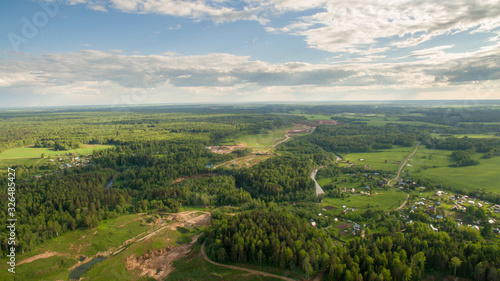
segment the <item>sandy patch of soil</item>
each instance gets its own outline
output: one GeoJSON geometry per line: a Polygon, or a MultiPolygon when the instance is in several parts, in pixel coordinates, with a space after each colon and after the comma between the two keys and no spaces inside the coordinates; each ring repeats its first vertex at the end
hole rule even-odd
{"type": "Polygon", "coordinates": [[[141,272],[140,276],[148,276],[153,278],[156,280],[164,280],[171,272],[175,270],[173,263],[176,260],[188,256],[194,243],[198,240],[199,234],[192,239],[191,243],[180,245],[173,247],[167,247],[162,249],[150,251],[145,255],[138,257],[134,255],[131,256],[126,259],[126,267],[128,271],[140,268],[141,272]]]}
{"type": "Polygon", "coordinates": [[[247,145],[244,143],[240,143],[242,144],[234,145],[215,146],[211,146],[207,147],[211,152],[219,154],[227,154],[232,152],[237,149],[241,149],[245,147],[247,145]]]}
{"type": "Polygon", "coordinates": [[[17,265],[20,265],[26,263],[30,263],[37,260],[42,259],[43,259],[58,255],[58,256],[65,255],[70,255],[68,254],[62,254],[55,252],[53,252],[49,250],[41,254],[30,257],[23,260],[18,263],[17,265]]]}

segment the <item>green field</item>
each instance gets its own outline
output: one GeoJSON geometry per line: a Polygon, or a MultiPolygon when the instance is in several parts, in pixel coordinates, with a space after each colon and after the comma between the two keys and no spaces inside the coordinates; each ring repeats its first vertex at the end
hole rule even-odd
{"type": "Polygon", "coordinates": [[[323,200],[322,206],[333,206],[342,210],[341,207],[345,205],[348,208],[353,208],[360,209],[356,212],[363,212],[369,209],[377,209],[386,211],[390,211],[396,209],[403,203],[407,196],[407,194],[403,192],[393,188],[386,190],[373,190],[371,196],[359,194],[352,194],[348,197],[343,199],[341,198],[333,198],[325,197],[323,200]],[[377,193],[379,195],[375,195],[377,193]]]}
{"type": "Polygon", "coordinates": [[[432,133],[432,136],[436,138],[445,138],[451,136],[457,138],[462,138],[466,136],[469,138],[498,138],[498,136],[496,136],[493,134],[450,134],[452,135],[446,134],[442,134],[432,133]]]}
{"type": "Polygon", "coordinates": [[[400,166],[402,161],[404,161],[411,153],[415,149],[415,145],[411,147],[396,147],[392,149],[382,150],[377,151],[373,152],[361,153],[352,153],[344,155],[342,161],[342,165],[346,166],[354,163],[358,166],[365,166],[370,167],[373,169],[377,169],[396,172],[400,166]],[[350,163],[345,163],[345,161],[349,161],[350,163]],[[363,161],[359,159],[364,159],[363,161]],[[387,160],[387,163],[384,162],[387,160]]]}
{"type": "Polygon", "coordinates": [[[225,140],[222,144],[225,145],[236,145],[244,143],[248,147],[260,147],[271,146],[283,139],[286,133],[293,128],[286,128],[288,129],[273,130],[271,131],[265,130],[258,134],[245,135],[241,135],[235,138],[225,140]]]}
{"type": "Polygon", "coordinates": [[[83,148],[61,151],[57,151],[50,148],[37,148],[29,146],[11,149],[5,151],[0,154],[0,159],[7,159],[30,158],[40,158],[42,153],[46,156],[52,156],[63,155],[67,153],[75,153],[85,155],[92,154],[93,150],[98,149],[104,149],[114,147],[113,145],[83,145],[83,148]]]}
{"type": "Polygon", "coordinates": [[[143,216],[135,214],[133,215],[128,215],[102,222],[98,227],[93,229],[79,230],[72,231],[58,237],[50,240],[31,251],[16,257],[18,263],[27,258],[50,251],[58,253],[59,255],[48,258],[36,260],[30,263],[26,263],[16,266],[16,279],[13,279],[13,275],[7,271],[7,263],[0,264],[0,280],[68,280],[69,273],[68,269],[76,263],[79,256],[92,256],[107,249],[121,245],[127,240],[134,237],[143,232],[150,230],[151,227],[142,223],[138,218],[143,216]]]}
{"type": "Polygon", "coordinates": [[[100,149],[104,149],[114,147],[113,145],[83,145],[83,148],[61,151],[56,151],[51,148],[37,148],[29,146],[11,149],[5,151],[0,154],[0,167],[5,167],[15,165],[33,165],[49,161],[46,159],[41,159],[42,152],[45,156],[58,157],[58,155],[62,157],[68,153],[76,153],[80,155],[87,155],[92,154],[93,150],[100,149]]]}
{"type": "Polygon", "coordinates": [[[496,192],[500,190],[498,183],[500,182],[500,157],[497,157],[489,159],[480,159],[480,165],[464,167],[442,167],[424,170],[422,170],[418,175],[432,179],[439,183],[443,183],[455,188],[464,188],[468,190],[485,189],[496,192]]]}

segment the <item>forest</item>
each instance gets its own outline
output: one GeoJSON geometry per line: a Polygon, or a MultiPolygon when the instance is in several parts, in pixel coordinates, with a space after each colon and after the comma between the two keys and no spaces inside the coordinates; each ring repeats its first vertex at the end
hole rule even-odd
{"type": "MultiPolygon", "coordinates": [[[[499,280],[500,252],[497,234],[500,218],[493,205],[500,204],[500,192],[493,189],[466,189],[425,175],[422,171],[443,167],[462,173],[473,166],[490,168],[500,155],[500,129],[496,106],[480,106],[459,110],[453,107],[441,107],[386,105],[263,105],[149,106],[110,110],[99,107],[28,111],[0,111],[0,165],[2,169],[0,184],[4,190],[7,186],[6,168],[15,169],[17,192],[16,205],[19,224],[17,231],[19,254],[30,253],[53,240],[79,230],[96,229],[110,220],[134,214],[163,215],[189,210],[211,213],[211,223],[202,232],[200,243],[204,242],[209,257],[219,263],[268,267],[291,272],[304,279],[318,275],[324,280],[421,280],[434,274],[455,275],[472,280],[499,280]],[[450,206],[431,212],[427,206],[438,191],[472,198],[486,207],[455,202],[443,197],[439,202],[450,206]],[[277,132],[283,132],[269,147],[262,144],[246,145],[243,140],[256,136],[273,136],[277,132]],[[13,158],[1,155],[14,149],[28,153],[31,149],[44,149],[51,154],[13,158]],[[423,154],[414,157],[414,170],[403,161],[420,145],[423,154]],[[384,205],[407,197],[410,203],[395,211],[384,205]],[[311,172],[319,167],[315,180],[320,181],[324,194],[317,194],[311,172]],[[240,169],[222,164],[247,160],[240,169]],[[209,148],[216,146],[226,147],[228,152],[216,153],[209,148]],[[382,155],[368,164],[363,157],[382,155]],[[417,208],[415,202],[425,200],[425,206],[417,208]],[[72,152],[95,148],[87,154],[72,152]],[[342,158],[355,154],[351,163],[342,158]],[[353,207],[358,200],[369,203],[353,207]]],[[[8,233],[0,232],[0,241],[3,258],[8,252],[8,233]]],[[[6,228],[7,212],[0,208],[0,227],[6,228]]],[[[0,201],[6,206],[8,192],[1,192],[0,201]]]]}

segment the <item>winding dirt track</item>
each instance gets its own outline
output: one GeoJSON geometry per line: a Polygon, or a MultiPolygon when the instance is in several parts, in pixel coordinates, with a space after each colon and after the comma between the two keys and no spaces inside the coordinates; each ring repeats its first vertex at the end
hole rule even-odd
{"type": "Polygon", "coordinates": [[[389,187],[392,181],[397,181],[399,178],[402,170],[406,165],[411,158],[416,152],[418,149],[420,145],[420,142],[419,142],[416,147],[414,151],[409,155],[405,161],[401,166],[398,171],[398,172],[397,176],[393,179],[391,179],[388,183],[389,187]]]}
{"type": "MultiPolygon", "coordinates": [[[[388,182],[389,187],[391,183],[393,181],[397,181],[399,178],[402,170],[406,165],[414,154],[415,154],[419,147],[421,143],[419,142],[416,147],[414,151],[409,155],[405,161],[401,166],[396,177],[388,182]]],[[[409,198],[410,198],[410,194],[408,194],[405,200],[401,206],[395,209],[395,211],[400,210],[405,207],[408,202],[409,198]]]]}
{"type": "Polygon", "coordinates": [[[211,260],[207,255],[205,251],[205,241],[202,245],[201,250],[203,256],[206,261],[214,265],[231,269],[236,270],[245,271],[251,273],[251,274],[262,275],[262,276],[276,278],[289,281],[295,281],[297,280],[273,274],[255,270],[245,268],[241,267],[222,264],[216,262],[211,260]]]}

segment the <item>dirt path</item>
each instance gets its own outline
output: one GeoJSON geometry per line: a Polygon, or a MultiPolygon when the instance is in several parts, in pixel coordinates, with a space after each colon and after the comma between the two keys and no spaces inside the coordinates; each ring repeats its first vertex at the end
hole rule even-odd
{"type": "Polygon", "coordinates": [[[25,259],[19,262],[17,265],[20,265],[26,263],[30,263],[37,260],[42,259],[48,258],[53,256],[70,255],[68,254],[62,254],[55,252],[53,252],[49,250],[41,254],[36,255],[25,259]]]}
{"type": "Polygon", "coordinates": [[[206,261],[214,265],[231,269],[236,270],[245,271],[253,274],[260,275],[267,277],[277,278],[280,279],[290,281],[295,281],[295,279],[293,279],[273,274],[255,270],[245,268],[241,267],[222,264],[216,262],[211,260],[207,255],[205,251],[205,241],[202,245],[201,250],[203,256],[206,261]]]}
{"type": "Polygon", "coordinates": [[[397,181],[399,178],[402,170],[406,165],[414,154],[415,154],[419,147],[421,143],[419,142],[416,147],[414,151],[407,157],[405,161],[400,167],[398,171],[398,172],[397,176],[393,179],[391,179],[388,183],[389,187],[393,181],[397,181]]]}
{"type": "Polygon", "coordinates": [[[265,151],[263,152],[266,154],[267,154],[278,145],[290,139],[291,137],[290,138],[289,134],[285,134],[285,136],[284,134],[285,138],[277,143],[273,145],[272,146],[272,147],[265,151]]]}
{"type": "Polygon", "coordinates": [[[410,194],[408,194],[407,197],[402,205],[396,209],[395,208],[396,212],[398,210],[400,210],[405,207],[408,202],[409,198],[410,198],[410,194]]]}
{"type": "MultiPolygon", "coordinates": [[[[414,151],[407,157],[405,161],[401,166],[398,171],[398,173],[396,177],[388,182],[389,187],[392,181],[397,181],[399,178],[402,170],[406,165],[414,154],[415,154],[419,147],[421,143],[419,142],[416,147],[414,151]]],[[[403,209],[407,204],[409,200],[410,196],[410,194],[407,194],[407,196],[405,200],[402,205],[395,209],[395,211],[397,211],[403,209]]]]}
{"type": "MultiPolygon", "coordinates": [[[[243,159],[246,159],[245,162],[246,167],[251,167],[255,165],[264,160],[256,161],[252,164],[250,164],[248,158],[250,157],[247,155],[248,156],[239,157],[223,163],[214,166],[213,169],[217,168],[221,166],[227,165],[231,163],[236,162],[243,159]]],[[[276,147],[278,145],[292,138],[288,135],[290,134],[284,134],[285,138],[282,140],[273,145],[269,148],[266,150],[250,154],[252,155],[256,155],[256,153],[270,155],[270,151],[276,147]]]]}

